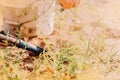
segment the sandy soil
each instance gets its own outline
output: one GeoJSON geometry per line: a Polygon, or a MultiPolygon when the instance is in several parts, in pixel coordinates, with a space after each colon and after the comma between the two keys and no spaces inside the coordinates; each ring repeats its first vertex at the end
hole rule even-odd
{"type": "MultiPolygon", "coordinates": [[[[94,36],[96,36],[103,33],[104,32],[108,35],[107,42],[106,52],[108,51],[115,45],[114,51],[119,51],[118,54],[120,57],[120,8],[120,0],[81,0],[81,3],[78,9],[77,20],[77,26],[80,25],[82,27],[79,32],[78,29],[73,31],[76,33],[79,33],[81,31],[83,35],[87,36],[85,37],[90,37],[90,34],[96,24],[97,24],[96,30],[94,32],[94,36]]],[[[95,70],[94,72],[91,70],[89,70],[82,73],[84,74],[80,76],[82,76],[81,79],[82,80],[120,80],[120,75],[116,74],[117,73],[112,72],[108,74],[104,75],[98,74],[100,73],[95,70]],[[97,77],[92,77],[95,76],[97,77]],[[86,79],[85,78],[86,76],[86,79]]],[[[50,43],[56,46],[57,46],[58,42],[58,38],[57,40],[59,30],[57,29],[55,29],[55,32],[47,38],[50,43]]],[[[62,33],[64,41],[68,41],[69,38],[71,38],[71,34],[68,34],[65,30],[67,30],[66,27],[63,27],[64,30],[63,29],[62,33]]],[[[35,38],[30,41],[30,42],[35,44],[36,45],[41,44],[39,45],[43,44],[42,41],[43,40],[39,41],[39,39],[35,38]]],[[[74,42],[74,40],[69,40],[71,41],[69,42],[74,42]]],[[[68,21],[70,18],[71,17],[68,17],[68,21]]],[[[0,21],[1,22],[2,22],[1,18],[0,21]]],[[[74,39],[74,35],[73,38],[74,39]]]]}

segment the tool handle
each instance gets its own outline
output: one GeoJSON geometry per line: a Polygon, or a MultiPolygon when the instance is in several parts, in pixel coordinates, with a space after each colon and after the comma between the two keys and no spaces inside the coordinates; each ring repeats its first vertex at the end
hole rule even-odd
{"type": "Polygon", "coordinates": [[[43,52],[43,48],[39,47],[40,46],[35,46],[26,42],[22,40],[18,40],[18,39],[7,36],[6,36],[2,34],[0,34],[0,39],[5,40],[6,40],[15,44],[17,44],[18,49],[19,48],[26,49],[27,50],[35,53],[35,55],[38,55],[43,52]]]}
{"type": "Polygon", "coordinates": [[[37,56],[38,55],[43,52],[43,48],[39,47],[40,46],[35,46],[31,44],[27,43],[24,41],[23,40],[19,40],[19,44],[17,46],[20,48],[26,49],[26,50],[34,52],[37,56]]]}

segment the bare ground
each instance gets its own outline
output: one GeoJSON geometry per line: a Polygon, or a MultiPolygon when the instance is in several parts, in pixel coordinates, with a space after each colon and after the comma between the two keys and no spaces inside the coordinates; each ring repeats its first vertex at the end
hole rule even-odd
{"type": "MultiPolygon", "coordinates": [[[[61,31],[57,26],[59,25],[56,25],[55,32],[51,35],[47,37],[48,43],[53,45],[57,47],[59,47],[60,42],[58,36],[60,33],[62,36],[63,42],[68,42],[68,41],[74,44],[76,40],[76,36],[73,35],[82,35],[87,40],[90,38],[94,39],[95,38],[100,35],[103,35],[103,33],[107,36],[106,40],[107,44],[102,54],[102,56],[104,56],[109,55],[109,51],[114,47],[114,52],[118,51],[117,54],[117,59],[119,59],[120,57],[120,19],[120,9],[119,11],[120,4],[120,0],[92,0],[88,2],[87,0],[83,0],[80,5],[78,9],[76,10],[77,12],[77,14],[73,12],[73,15],[71,15],[68,10],[65,14],[69,14],[70,15],[65,16],[67,17],[67,20],[65,24],[65,27],[62,27],[61,31]],[[73,16],[76,15],[77,15],[76,25],[70,25],[69,23],[74,17],[71,20],[71,17],[69,16],[73,16]],[[96,29],[93,31],[94,27],[96,29]],[[69,32],[72,31],[72,33],[69,32]]],[[[112,71],[106,73],[102,73],[102,71],[105,67],[101,65],[97,70],[96,68],[96,64],[95,66],[80,73],[79,78],[80,76],[80,80],[120,80],[120,72],[115,72],[114,69],[116,69],[116,67],[120,67],[120,62],[116,63],[115,63],[108,65],[108,66],[113,69],[112,71]]],[[[21,52],[25,53],[22,57],[22,61],[20,65],[23,69],[31,70],[30,65],[32,68],[32,64],[37,58],[33,56],[29,56],[29,52],[23,51],[25,50],[18,49],[14,47],[7,47],[7,49],[9,49],[13,50],[14,53],[21,52]]],[[[44,46],[44,43],[42,39],[34,38],[31,40],[28,41],[33,44],[38,45],[44,46]]],[[[52,74],[52,72],[51,68],[47,67],[45,68],[43,68],[52,74]]],[[[56,22],[56,24],[59,24],[59,22],[56,22]]],[[[2,42],[0,45],[4,46],[2,44],[2,42]]],[[[0,21],[1,23],[2,21],[2,20],[0,21]]]]}

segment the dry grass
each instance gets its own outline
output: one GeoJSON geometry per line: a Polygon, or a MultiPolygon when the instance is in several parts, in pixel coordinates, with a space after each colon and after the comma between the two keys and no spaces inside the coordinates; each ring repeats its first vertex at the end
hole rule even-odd
{"type": "MultiPolygon", "coordinates": [[[[69,10],[67,10],[63,12],[56,12],[58,16],[57,16],[55,20],[56,22],[56,28],[54,34],[51,35],[47,37],[47,40],[43,35],[43,40],[42,40],[46,46],[44,47],[48,48],[48,52],[43,54],[41,54],[38,56],[30,56],[29,54],[30,52],[20,49],[19,49],[14,46],[5,46],[10,44],[8,42],[4,43],[5,47],[1,46],[0,51],[0,80],[118,80],[120,79],[119,74],[120,76],[120,67],[119,50],[120,50],[119,46],[120,42],[119,31],[118,29],[118,32],[112,28],[112,29],[107,26],[97,14],[98,14],[97,10],[95,6],[90,4],[89,0],[84,0],[86,1],[81,2],[81,7],[75,9],[69,10]],[[93,17],[92,19],[90,18],[93,17]]],[[[39,42],[39,39],[33,39],[34,42],[34,40],[39,42]]]]}

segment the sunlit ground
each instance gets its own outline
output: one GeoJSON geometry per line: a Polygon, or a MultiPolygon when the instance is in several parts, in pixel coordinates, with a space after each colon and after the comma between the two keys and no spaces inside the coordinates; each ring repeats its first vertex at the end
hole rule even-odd
{"type": "MultiPolygon", "coordinates": [[[[55,32],[51,35],[47,37],[47,39],[43,39],[34,38],[28,41],[31,43],[37,45],[45,45],[49,50],[46,54],[35,57],[33,56],[29,56],[29,52],[25,51],[26,50],[19,49],[14,46],[7,46],[4,44],[0,43],[1,47],[0,54],[0,79],[3,80],[120,80],[120,23],[120,9],[119,11],[120,5],[120,0],[81,0],[81,4],[75,9],[67,10],[63,12],[57,11],[55,11],[57,15],[56,14],[55,21],[55,32]]],[[[1,20],[2,22],[2,17],[1,20]]]]}

